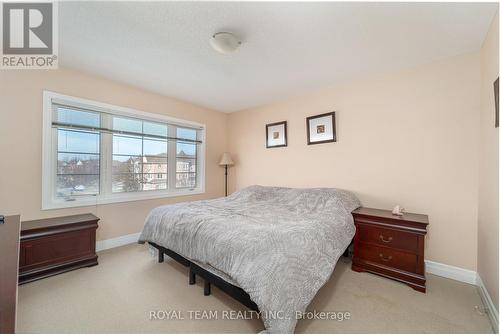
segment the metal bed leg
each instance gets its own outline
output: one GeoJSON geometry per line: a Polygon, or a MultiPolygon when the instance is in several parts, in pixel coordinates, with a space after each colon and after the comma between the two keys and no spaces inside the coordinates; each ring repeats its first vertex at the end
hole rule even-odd
{"type": "Polygon", "coordinates": [[[189,285],[193,285],[196,284],[196,275],[194,271],[190,267],[189,274],[189,285]]]}
{"type": "Polygon", "coordinates": [[[164,253],[162,249],[158,249],[158,261],[159,263],[163,263],[164,261],[164,253]]]}
{"type": "Polygon", "coordinates": [[[211,286],[210,281],[209,283],[206,279],[204,282],[204,294],[205,296],[209,296],[211,293],[211,286]]]}
{"type": "Polygon", "coordinates": [[[353,242],[352,240],[351,242],[343,254],[343,257],[350,257],[352,256],[353,242]]]}

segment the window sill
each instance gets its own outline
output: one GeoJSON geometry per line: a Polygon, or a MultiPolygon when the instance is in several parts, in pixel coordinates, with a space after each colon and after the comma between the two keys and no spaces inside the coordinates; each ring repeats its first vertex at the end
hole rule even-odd
{"type": "Polygon", "coordinates": [[[55,200],[44,202],[42,204],[42,210],[51,210],[56,209],[80,207],[101,205],[126,202],[146,200],[176,197],[196,195],[205,193],[204,189],[198,188],[193,189],[180,189],[174,192],[137,193],[117,194],[111,195],[107,197],[100,197],[80,199],[73,201],[55,200]]]}

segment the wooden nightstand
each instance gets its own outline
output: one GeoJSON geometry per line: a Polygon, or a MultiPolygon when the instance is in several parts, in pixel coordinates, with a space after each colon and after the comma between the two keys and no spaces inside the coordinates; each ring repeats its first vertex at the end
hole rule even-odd
{"type": "Polygon", "coordinates": [[[428,221],[428,215],[406,213],[402,216],[392,215],[392,211],[366,208],[357,208],[353,213],[356,232],[354,239],[354,251],[352,263],[352,270],[360,272],[369,272],[399,281],[409,285],[414,289],[425,293],[426,286],[424,255],[424,243],[428,221]]]}

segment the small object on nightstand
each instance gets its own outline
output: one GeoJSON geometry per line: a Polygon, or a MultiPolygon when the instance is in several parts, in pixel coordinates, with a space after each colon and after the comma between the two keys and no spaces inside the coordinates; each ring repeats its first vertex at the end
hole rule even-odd
{"type": "Polygon", "coordinates": [[[394,215],[399,216],[403,216],[405,209],[401,207],[398,205],[397,205],[393,208],[392,213],[394,215]]]}
{"type": "Polygon", "coordinates": [[[421,292],[425,292],[426,288],[424,253],[424,246],[425,236],[427,232],[428,216],[420,214],[406,213],[402,216],[395,216],[391,211],[366,208],[358,208],[352,212],[356,229],[354,240],[354,250],[352,264],[352,270],[360,272],[369,272],[402,282],[421,292]]]}

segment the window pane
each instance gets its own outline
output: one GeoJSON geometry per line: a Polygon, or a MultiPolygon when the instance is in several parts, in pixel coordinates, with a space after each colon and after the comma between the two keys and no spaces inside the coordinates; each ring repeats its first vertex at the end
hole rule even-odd
{"type": "Polygon", "coordinates": [[[196,173],[176,173],[176,187],[179,188],[188,188],[186,187],[192,188],[196,186],[196,173]]]}
{"type": "Polygon", "coordinates": [[[196,140],[197,138],[197,131],[193,129],[183,128],[178,127],[177,130],[177,137],[180,138],[185,139],[196,140]]]}
{"type": "Polygon", "coordinates": [[[148,122],[144,122],[143,124],[143,128],[144,134],[156,135],[161,136],[167,136],[167,125],[165,124],[148,122]]]}
{"type": "Polygon", "coordinates": [[[56,194],[57,197],[69,197],[82,196],[95,195],[99,193],[99,175],[57,175],[56,194]]]}
{"type": "Polygon", "coordinates": [[[113,129],[115,130],[131,132],[142,133],[142,121],[134,119],[127,118],[113,117],[113,129]]]}
{"type": "Polygon", "coordinates": [[[168,171],[167,159],[165,158],[149,157],[144,157],[143,160],[143,173],[167,173],[168,171]]]}
{"type": "MultiPolygon", "coordinates": [[[[196,180],[197,162],[196,158],[197,150],[197,144],[178,142],[176,144],[176,188],[192,188],[196,186],[196,180]]],[[[197,139],[197,131],[193,129],[181,128],[177,128],[177,137],[179,138],[195,140],[197,139]]]]}
{"type": "Polygon", "coordinates": [[[176,165],[176,171],[179,172],[196,172],[196,159],[177,158],[176,165]]]}
{"type": "Polygon", "coordinates": [[[63,153],[58,153],[57,170],[57,174],[99,174],[99,154],[85,154],[63,153]]]}
{"type": "Polygon", "coordinates": [[[167,189],[167,174],[159,173],[151,173],[147,174],[143,174],[143,179],[144,183],[143,186],[143,190],[147,191],[148,190],[156,190],[167,189]]]}
{"type": "Polygon", "coordinates": [[[143,150],[143,154],[146,155],[161,155],[166,157],[167,155],[167,148],[168,144],[167,141],[144,139],[143,144],[144,145],[143,150]]]}
{"type": "Polygon", "coordinates": [[[113,174],[126,173],[141,173],[142,171],[141,160],[142,162],[142,157],[138,156],[129,156],[113,155],[112,170],[113,174]]]}
{"type": "Polygon", "coordinates": [[[96,127],[100,127],[100,114],[95,112],[90,112],[61,107],[57,107],[56,116],[55,118],[57,122],[62,123],[66,123],[75,125],[79,125],[96,127]]]}
{"type": "Polygon", "coordinates": [[[177,150],[176,148],[177,157],[184,157],[195,158],[196,154],[196,144],[179,143],[179,141],[176,145],[177,150]]]}
{"type": "Polygon", "coordinates": [[[134,137],[117,135],[113,135],[113,154],[134,155],[138,156],[142,155],[142,137],[134,137]]]}
{"type": "Polygon", "coordinates": [[[129,173],[127,174],[117,174],[113,175],[112,186],[112,192],[133,192],[142,190],[142,174],[129,173]]]}
{"type": "Polygon", "coordinates": [[[99,140],[100,136],[99,133],[95,132],[75,131],[71,130],[58,129],[58,151],[70,152],[85,153],[99,153],[99,140]]]}

